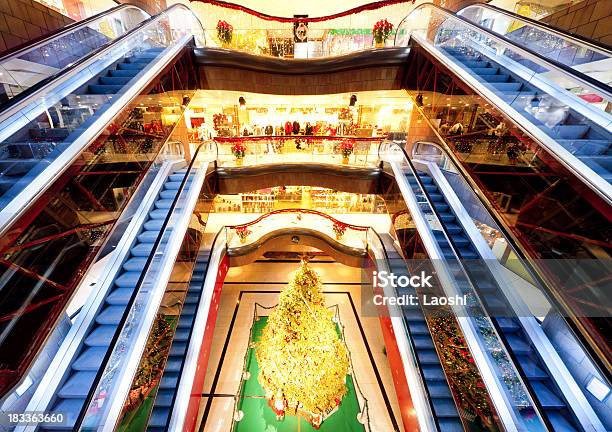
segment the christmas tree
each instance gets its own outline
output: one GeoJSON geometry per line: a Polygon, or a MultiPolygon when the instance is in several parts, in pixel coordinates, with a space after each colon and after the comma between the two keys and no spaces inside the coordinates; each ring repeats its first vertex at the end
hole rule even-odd
{"type": "Polygon", "coordinates": [[[319,275],[303,261],[286,289],[281,292],[278,306],[270,315],[259,342],[256,347],[256,357],[260,369],[259,380],[272,407],[280,419],[287,411],[304,414],[315,427],[338,405],[347,391],[345,380],[349,367],[348,353],[336,330],[336,326],[332,319],[332,313],[325,307],[319,275]]]}

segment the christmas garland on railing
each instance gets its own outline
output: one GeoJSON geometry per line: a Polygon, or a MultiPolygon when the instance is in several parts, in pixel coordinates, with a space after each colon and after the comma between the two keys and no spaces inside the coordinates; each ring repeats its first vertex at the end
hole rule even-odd
{"type": "Polygon", "coordinates": [[[238,225],[228,225],[227,228],[229,229],[240,230],[253,225],[257,223],[266,218],[276,214],[289,213],[311,214],[323,217],[330,220],[336,224],[341,225],[345,229],[347,228],[358,231],[367,231],[370,227],[349,224],[338,220],[332,216],[325,213],[314,210],[306,209],[283,209],[279,210],[275,210],[265,214],[250,222],[238,225]]]}
{"type": "Polygon", "coordinates": [[[262,13],[241,5],[229,2],[218,0],[190,0],[212,5],[243,12],[267,21],[273,21],[287,23],[300,22],[304,23],[315,22],[322,22],[360,13],[365,11],[374,10],[388,6],[407,3],[414,3],[414,0],[386,0],[369,3],[341,12],[334,14],[325,16],[309,18],[299,18],[274,16],[262,13]]]}

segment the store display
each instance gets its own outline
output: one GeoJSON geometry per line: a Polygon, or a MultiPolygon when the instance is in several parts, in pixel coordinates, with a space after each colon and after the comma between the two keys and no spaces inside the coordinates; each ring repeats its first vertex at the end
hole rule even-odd
{"type": "Polygon", "coordinates": [[[316,428],[340,405],[347,391],[346,378],[349,371],[349,359],[347,349],[341,341],[332,318],[332,313],[326,308],[319,275],[303,261],[289,285],[279,296],[279,304],[269,317],[260,339],[255,348],[256,357],[260,370],[259,381],[265,392],[270,406],[281,420],[286,415],[302,415],[316,428]]]}

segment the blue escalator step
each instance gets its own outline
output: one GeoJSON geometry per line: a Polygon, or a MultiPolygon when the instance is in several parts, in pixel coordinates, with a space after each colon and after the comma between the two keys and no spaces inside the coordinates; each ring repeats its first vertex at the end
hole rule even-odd
{"type": "Polygon", "coordinates": [[[486,74],[482,76],[484,80],[490,83],[497,82],[507,82],[510,80],[510,76],[505,74],[486,74]]]}
{"type": "Polygon", "coordinates": [[[133,247],[130,252],[133,256],[140,257],[147,257],[151,254],[154,244],[152,243],[141,243],[133,247]]]}
{"type": "Polygon", "coordinates": [[[518,323],[514,319],[510,318],[499,318],[498,317],[497,322],[500,328],[506,333],[506,332],[511,333],[516,331],[520,329],[520,327],[518,323]]]}
{"type": "Polygon", "coordinates": [[[547,414],[550,421],[554,428],[554,432],[577,432],[578,430],[571,425],[568,421],[563,415],[558,412],[551,412],[547,414]]]}
{"type": "Polygon", "coordinates": [[[150,219],[144,224],[144,228],[147,230],[154,230],[159,231],[162,227],[164,220],[162,219],[150,219]]]}
{"type": "Polygon", "coordinates": [[[439,359],[435,350],[431,349],[417,349],[417,355],[421,364],[439,365],[440,363],[439,359]]]}
{"type": "Polygon", "coordinates": [[[169,209],[171,206],[173,202],[173,200],[169,199],[160,199],[155,202],[155,207],[159,209],[169,209]]]}
{"type": "Polygon", "coordinates": [[[425,335],[413,335],[414,344],[417,349],[434,349],[434,345],[432,340],[428,333],[425,335]]]}
{"type": "Polygon", "coordinates": [[[420,309],[419,307],[409,307],[403,306],[402,308],[402,312],[405,318],[410,321],[420,320],[424,320],[423,314],[420,309]]]}
{"type": "Polygon", "coordinates": [[[508,343],[513,352],[517,355],[524,355],[532,352],[530,347],[521,337],[513,335],[509,335],[507,338],[508,343]]]}
{"type": "Polygon", "coordinates": [[[120,321],[125,311],[125,307],[121,306],[107,306],[96,316],[96,322],[103,325],[117,325],[120,321]]]}
{"type": "Polygon", "coordinates": [[[542,382],[535,382],[531,385],[536,394],[538,399],[542,405],[545,409],[549,408],[553,408],[557,409],[566,407],[566,404],[562,401],[542,382]]]}
{"type": "Polygon", "coordinates": [[[99,80],[100,84],[107,85],[119,85],[123,86],[127,84],[131,79],[131,77],[117,77],[107,76],[105,77],[100,77],[99,80]]]}
{"type": "Polygon", "coordinates": [[[471,69],[480,68],[485,68],[490,65],[489,64],[489,63],[485,61],[473,60],[469,60],[462,62],[465,66],[471,69]]]}
{"type": "MultiPolygon", "coordinates": [[[[120,288],[134,288],[140,278],[141,272],[135,272],[129,271],[127,272],[123,272],[120,276],[115,279],[115,285],[120,288]]],[[[133,248],[131,252],[132,252],[137,248],[133,248]]],[[[137,249],[140,250],[142,249],[137,249]]]]}
{"type": "Polygon", "coordinates": [[[529,357],[525,355],[518,355],[517,358],[522,369],[526,376],[531,380],[541,380],[549,378],[546,372],[540,368],[534,360],[529,357]]]}
{"type": "Polygon", "coordinates": [[[181,314],[181,318],[179,320],[178,327],[176,328],[191,328],[193,321],[194,317],[191,315],[181,314]]]}
{"type": "Polygon", "coordinates": [[[160,407],[156,406],[153,410],[149,419],[149,424],[148,422],[149,427],[158,427],[162,428],[166,425],[170,411],[168,407],[160,407]]]}
{"type": "Polygon", "coordinates": [[[177,191],[175,190],[164,190],[160,192],[160,197],[163,199],[168,199],[172,200],[176,197],[177,191]]]}
{"type": "Polygon", "coordinates": [[[600,140],[578,139],[561,139],[557,140],[563,147],[570,150],[575,155],[601,155],[609,151],[611,145],[608,140],[600,140]]]}
{"type": "Polygon", "coordinates": [[[89,84],[88,87],[88,93],[93,94],[102,95],[111,94],[115,94],[121,90],[123,86],[121,85],[109,85],[93,84],[89,84]]]}
{"type": "Polygon", "coordinates": [[[185,304],[197,304],[199,300],[200,297],[198,292],[189,292],[186,297],[185,300],[185,304]]]}
{"type": "Polygon", "coordinates": [[[582,125],[567,125],[564,124],[555,126],[552,130],[559,138],[564,139],[579,139],[583,137],[587,132],[590,126],[582,125]]]}
{"type": "Polygon", "coordinates": [[[452,398],[446,398],[433,401],[434,409],[435,412],[438,417],[457,417],[458,419],[458,414],[457,409],[452,398]]]}
{"type": "Polygon", "coordinates": [[[106,325],[102,325],[96,327],[88,336],[85,341],[85,344],[89,346],[97,346],[108,347],[114,335],[117,326],[106,325]]]}
{"type": "Polygon", "coordinates": [[[195,273],[195,271],[191,278],[191,281],[194,282],[200,282],[204,281],[205,276],[203,272],[199,272],[195,273]]]}
{"type": "Polygon", "coordinates": [[[159,387],[161,389],[175,389],[177,385],[178,381],[178,375],[174,373],[164,373],[164,374],[160,382],[159,387]]]}
{"type": "Polygon", "coordinates": [[[164,407],[168,407],[171,405],[174,394],[174,389],[170,390],[159,390],[157,394],[155,402],[155,406],[164,407]]]}
{"type": "MultiPolygon", "coordinates": [[[[185,176],[185,174],[181,173],[174,173],[169,176],[170,181],[172,182],[176,182],[181,183],[183,180],[185,176]]],[[[190,176],[187,181],[191,181],[193,178],[194,177],[190,176]]]]}
{"type": "Polygon", "coordinates": [[[108,75],[112,77],[128,77],[132,78],[137,75],[140,71],[141,70],[133,69],[131,70],[129,69],[125,70],[113,70],[109,71],[108,75]]]}
{"type": "MultiPolygon", "coordinates": [[[[146,230],[137,236],[139,242],[144,243],[154,243],[157,239],[159,235],[159,230],[146,230]]],[[[166,241],[168,239],[170,235],[170,231],[166,231],[163,237],[166,241]]]]}
{"type": "Polygon", "coordinates": [[[138,63],[120,63],[116,66],[118,70],[135,70],[139,71],[143,69],[145,65],[138,63]]]}
{"type": "Polygon", "coordinates": [[[471,70],[477,75],[481,75],[479,76],[486,75],[495,75],[497,74],[499,70],[498,68],[490,67],[487,67],[483,68],[471,68],[471,70]]]}
{"type": "Polygon", "coordinates": [[[423,374],[426,380],[437,381],[446,381],[444,373],[441,366],[437,365],[423,365],[423,374]]]}
{"type": "Polygon", "coordinates": [[[130,272],[141,272],[143,269],[146,263],[147,259],[146,257],[132,257],[123,264],[123,269],[130,272]]]}
{"type": "Polygon", "coordinates": [[[70,398],[84,398],[88,395],[89,390],[92,385],[96,375],[96,372],[91,372],[76,372],[72,374],[64,384],[57,394],[59,397],[67,399],[70,398]]]}
{"type": "Polygon", "coordinates": [[[493,87],[497,90],[503,93],[515,93],[521,90],[521,89],[523,85],[522,83],[514,82],[509,83],[503,82],[493,82],[495,83],[490,83],[492,87],[493,87]]]}
{"type": "Polygon", "coordinates": [[[196,306],[197,305],[191,304],[185,304],[183,308],[182,313],[189,314],[187,315],[191,315],[195,314],[196,306]]]}
{"type": "Polygon", "coordinates": [[[181,182],[179,181],[169,181],[164,184],[164,189],[169,190],[178,190],[181,184],[181,182]]]}
{"type": "Polygon", "coordinates": [[[462,432],[465,430],[462,423],[459,418],[455,419],[449,418],[443,418],[439,420],[440,430],[444,432],[462,432]]]}
{"type": "Polygon", "coordinates": [[[452,396],[449,388],[446,383],[441,383],[437,382],[435,383],[431,383],[427,385],[429,393],[432,398],[451,398],[452,396]]]}
{"type": "Polygon", "coordinates": [[[77,371],[98,371],[102,360],[107,352],[107,347],[88,347],[81,353],[72,365],[72,368],[77,371]]]}
{"type": "Polygon", "coordinates": [[[106,299],[106,302],[110,305],[114,305],[123,306],[127,305],[131,297],[134,290],[133,288],[117,288],[110,293],[106,299]]]}
{"type": "Polygon", "coordinates": [[[483,297],[483,298],[489,308],[495,309],[497,310],[506,309],[507,306],[505,302],[499,298],[494,294],[488,294],[483,297]]]}
{"type": "Polygon", "coordinates": [[[443,223],[454,222],[456,219],[454,215],[449,213],[441,213],[440,216],[440,218],[443,223]]]}
{"type": "Polygon", "coordinates": [[[178,342],[183,342],[187,341],[189,337],[190,331],[189,329],[177,329],[175,333],[174,340],[178,342]]]}
{"type": "Polygon", "coordinates": [[[173,372],[174,372],[178,373],[181,367],[182,363],[182,358],[178,357],[169,357],[165,366],[164,371],[173,372]]]}
{"type": "Polygon", "coordinates": [[[185,352],[187,347],[185,343],[183,342],[173,342],[170,351],[170,356],[183,356],[185,352]]]}
{"type": "Polygon", "coordinates": [[[85,398],[74,398],[69,399],[60,399],[59,402],[54,405],[52,412],[58,414],[60,413],[64,414],[64,423],[49,423],[43,425],[44,429],[53,430],[72,430],[74,426],[85,401],[85,398]]]}
{"type": "Polygon", "coordinates": [[[165,219],[168,214],[168,213],[167,209],[157,209],[155,210],[154,210],[149,213],[149,217],[152,219],[161,219],[161,220],[165,219]]]}

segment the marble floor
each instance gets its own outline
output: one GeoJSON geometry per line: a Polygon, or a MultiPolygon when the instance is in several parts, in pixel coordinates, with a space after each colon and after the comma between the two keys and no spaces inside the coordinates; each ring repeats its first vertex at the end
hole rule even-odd
{"type": "MultiPolygon", "coordinates": [[[[201,406],[198,431],[223,432],[231,430],[235,399],[239,386],[256,302],[264,306],[273,306],[277,304],[279,291],[285,287],[291,273],[297,269],[299,262],[280,262],[260,261],[241,267],[234,267],[230,269],[223,287],[221,302],[213,339],[210,359],[208,364],[201,406]]],[[[369,406],[371,431],[387,431],[402,430],[401,420],[390,369],[383,349],[384,344],[378,318],[361,316],[361,270],[323,259],[318,259],[310,264],[320,275],[324,283],[324,292],[328,306],[338,305],[341,321],[345,328],[345,336],[354,367],[356,380],[369,406]]]]}

